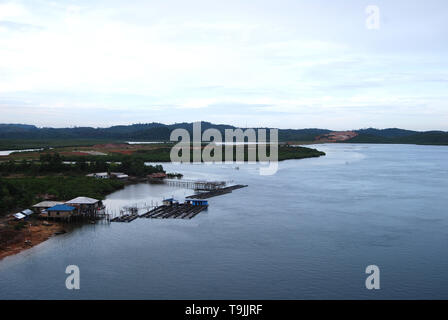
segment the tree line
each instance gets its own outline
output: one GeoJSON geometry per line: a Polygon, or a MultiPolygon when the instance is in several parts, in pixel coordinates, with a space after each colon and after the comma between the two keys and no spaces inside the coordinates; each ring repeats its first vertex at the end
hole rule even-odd
{"type": "Polygon", "coordinates": [[[3,176],[7,176],[11,174],[18,173],[33,176],[59,173],[66,174],[83,174],[97,172],[122,172],[131,176],[141,177],[156,172],[164,172],[162,165],[147,166],[143,160],[137,158],[127,157],[123,157],[119,163],[114,163],[108,162],[103,159],[97,159],[90,161],[80,158],[74,163],[65,161],[58,153],[45,153],[40,155],[39,161],[24,160],[17,162],[12,160],[0,163],[0,172],[3,176]]]}
{"type": "Polygon", "coordinates": [[[51,195],[57,200],[68,200],[80,196],[85,196],[99,199],[103,199],[105,195],[124,187],[124,182],[116,179],[94,179],[83,176],[45,176],[42,177],[0,178],[0,216],[9,213],[13,210],[19,211],[29,207],[34,204],[43,200],[44,195],[51,195]]]}

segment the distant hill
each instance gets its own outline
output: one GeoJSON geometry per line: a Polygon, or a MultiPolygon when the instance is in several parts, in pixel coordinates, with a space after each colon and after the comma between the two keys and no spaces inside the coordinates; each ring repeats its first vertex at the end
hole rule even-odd
{"type": "Polygon", "coordinates": [[[395,143],[411,143],[420,144],[443,145],[448,145],[448,132],[438,131],[430,131],[426,132],[421,132],[416,134],[398,138],[394,139],[395,143]]]}
{"type": "Polygon", "coordinates": [[[38,128],[37,127],[33,125],[19,124],[0,124],[0,132],[5,133],[9,133],[11,134],[23,132],[32,132],[38,130],[38,128]]]}
{"type": "Polygon", "coordinates": [[[362,133],[352,138],[344,141],[342,142],[349,143],[392,143],[390,138],[364,133],[362,133]]]}
{"type": "Polygon", "coordinates": [[[170,127],[164,124],[156,123],[150,123],[146,124],[140,124],[113,126],[108,128],[76,127],[72,128],[47,128],[49,127],[40,128],[20,124],[14,125],[0,125],[0,139],[34,139],[38,140],[55,139],[137,139],[160,140],[169,140],[169,136],[171,131],[170,127]]]}
{"type": "Polygon", "coordinates": [[[402,137],[412,135],[418,133],[417,131],[406,130],[402,129],[394,128],[383,129],[367,128],[369,129],[364,129],[356,130],[357,133],[361,135],[365,134],[368,135],[383,137],[389,138],[402,137]]]}
{"type": "MultiPolygon", "coordinates": [[[[146,124],[120,125],[107,128],[78,127],[70,128],[38,128],[34,126],[19,124],[0,125],[0,139],[26,139],[37,140],[60,139],[107,139],[130,140],[165,141],[169,141],[171,132],[175,129],[180,128],[188,130],[191,134],[193,130],[193,123],[178,123],[169,125],[158,123],[148,123],[146,124]]],[[[322,134],[331,132],[330,130],[324,129],[288,129],[284,130],[279,130],[279,140],[284,141],[313,141],[315,137],[322,134]]],[[[212,128],[219,130],[224,135],[225,129],[235,129],[236,127],[230,125],[220,124],[214,124],[207,122],[201,122],[201,127],[202,131],[212,128]]]]}
{"type": "Polygon", "coordinates": [[[279,140],[282,141],[313,141],[319,136],[323,134],[326,134],[331,132],[331,130],[325,129],[320,129],[312,128],[310,129],[283,129],[279,130],[279,140]]]}
{"type": "Polygon", "coordinates": [[[395,144],[411,144],[434,145],[448,145],[448,132],[438,131],[418,132],[414,132],[410,131],[407,133],[403,133],[397,136],[387,136],[379,134],[365,133],[361,133],[357,136],[343,142],[350,143],[372,143],[395,144]]]}
{"type": "MultiPolygon", "coordinates": [[[[116,140],[125,141],[129,140],[140,141],[169,141],[172,130],[179,128],[187,129],[192,134],[193,123],[177,123],[168,125],[154,122],[128,125],[119,125],[106,128],[81,127],[67,128],[52,128],[46,127],[40,128],[33,125],[21,124],[0,124],[0,139],[4,141],[7,140],[29,140],[33,141],[42,140],[48,141],[49,140],[116,140]]],[[[347,137],[347,140],[337,142],[360,143],[396,143],[448,145],[448,132],[436,131],[421,132],[394,128],[383,129],[369,128],[352,131],[357,134],[354,138],[347,137]]],[[[305,129],[279,129],[279,140],[283,142],[319,142],[319,137],[326,136],[334,136],[337,132],[328,129],[310,128],[305,129]]],[[[224,129],[235,129],[236,127],[224,124],[215,124],[208,122],[201,122],[201,127],[203,131],[210,128],[214,128],[218,130],[223,134],[224,139],[224,129]]]]}

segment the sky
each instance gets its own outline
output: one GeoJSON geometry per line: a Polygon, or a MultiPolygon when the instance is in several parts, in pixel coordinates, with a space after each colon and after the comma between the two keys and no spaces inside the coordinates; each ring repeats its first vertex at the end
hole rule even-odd
{"type": "Polygon", "coordinates": [[[324,128],[339,130],[373,127],[380,128],[397,127],[416,130],[448,130],[448,2],[444,0],[255,0],[150,0],[140,1],[90,0],[70,1],[58,0],[0,1],[0,123],[20,123],[58,127],[85,126],[104,127],[119,124],[158,122],[167,123],[201,121],[230,124],[241,127],[324,128]]]}

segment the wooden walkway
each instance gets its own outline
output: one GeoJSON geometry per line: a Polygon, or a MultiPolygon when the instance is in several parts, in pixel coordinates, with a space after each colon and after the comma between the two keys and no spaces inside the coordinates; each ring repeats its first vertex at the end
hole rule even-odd
{"type": "Polygon", "coordinates": [[[183,188],[192,189],[200,191],[209,191],[216,190],[225,186],[227,182],[223,181],[197,181],[182,179],[183,180],[165,179],[165,183],[171,186],[173,186],[183,188]]]}
{"type": "Polygon", "coordinates": [[[235,186],[230,186],[207,192],[198,193],[194,195],[188,196],[185,198],[192,199],[206,199],[217,196],[225,194],[230,193],[234,190],[242,188],[247,187],[247,185],[233,185],[235,186]]]}
{"type": "Polygon", "coordinates": [[[139,217],[137,213],[132,213],[134,214],[125,214],[114,218],[109,221],[113,222],[130,222],[138,218],[139,217]]]}
{"type": "MultiPolygon", "coordinates": [[[[137,210],[133,207],[129,210],[129,213],[120,215],[110,220],[112,222],[130,222],[138,218],[165,219],[191,219],[201,212],[207,209],[209,205],[194,205],[190,203],[176,203],[171,205],[164,205],[158,206],[151,210],[139,215],[137,210]]],[[[187,196],[186,199],[205,199],[225,194],[230,193],[234,190],[246,187],[248,185],[232,185],[234,186],[225,187],[205,192],[201,192],[194,195],[187,196]]]]}
{"type": "Polygon", "coordinates": [[[193,205],[186,203],[181,204],[177,204],[169,206],[165,205],[160,206],[140,216],[142,218],[148,218],[165,219],[169,218],[173,219],[190,219],[192,218],[202,211],[207,209],[208,205],[198,206],[193,205]]]}

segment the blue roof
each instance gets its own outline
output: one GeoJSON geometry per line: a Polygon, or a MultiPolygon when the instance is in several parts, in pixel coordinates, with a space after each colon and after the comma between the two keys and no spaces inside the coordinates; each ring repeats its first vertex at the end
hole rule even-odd
{"type": "Polygon", "coordinates": [[[74,207],[63,204],[58,204],[60,205],[57,205],[47,209],[47,211],[72,211],[76,209],[74,207]]]}

